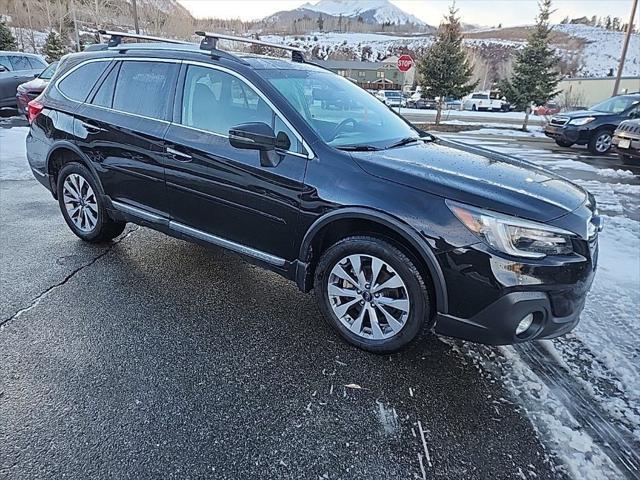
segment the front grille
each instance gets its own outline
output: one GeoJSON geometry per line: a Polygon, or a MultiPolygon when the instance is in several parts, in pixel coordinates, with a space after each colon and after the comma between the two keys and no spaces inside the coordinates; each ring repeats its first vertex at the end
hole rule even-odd
{"type": "Polygon", "coordinates": [[[566,125],[570,118],[566,117],[552,117],[550,121],[550,125],[557,126],[562,126],[566,125]]]}

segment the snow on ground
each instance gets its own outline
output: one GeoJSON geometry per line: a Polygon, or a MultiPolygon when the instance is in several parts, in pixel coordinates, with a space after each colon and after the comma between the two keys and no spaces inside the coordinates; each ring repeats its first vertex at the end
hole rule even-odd
{"type": "Polygon", "coordinates": [[[28,131],[28,127],[15,127],[10,129],[4,128],[0,128],[0,180],[21,180],[34,178],[26,162],[26,150],[25,141],[28,131]]]}
{"type": "Polygon", "coordinates": [[[458,136],[460,140],[519,157],[567,176],[594,194],[606,224],[599,237],[598,270],[578,326],[572,333],[554,340],[497,349],[464,343],[455,344],[478,365],[481,370],[505,384],[530,417],[540,436],[562,460],[572,478],[589,479],[621,478],[632,471],[631,478],[638,474],[640,439],[640,225],[637,215],[640,197],[640,179],[628,169],[598,168],[586,161],[578,161],[575,153],[561,154],[542,147],[529,148],[513,142],[475,138],[466,131],[458,136]]]}
{"type": "MultiPolygon", "coordinates": [[[[587,44],[582,51],[579,72],[581,76],[606,76],[611,68],[617,70],[624,39],[624,33],[591,26],[574,24],[555,25],[554,30],[587,40],[587,44]]],[[[626,76],[640,76],[640,34],[631,34],[626,63],[622,74],[626,76]]]]}
{"type": "MultiPolygon", "coordinates": [[[[513,125],[505,124],[490,124],[482,123],[480,128],[476,130],[470,130],[465,132],[466,134],[479,135],[490,135],[514,137],[539,138],[547,138],[541,127],[529,127],[527,132],[517,129],[513,125]]],[[[464,124],[464,122],[449,121],[451,122],[442,122],[446,124],[451,124],[452,122],[456,122],[456,124],[464,124]]],[[[466,122],[467,124],[472,125],[477,124],[476,122],[466,122]]]]}

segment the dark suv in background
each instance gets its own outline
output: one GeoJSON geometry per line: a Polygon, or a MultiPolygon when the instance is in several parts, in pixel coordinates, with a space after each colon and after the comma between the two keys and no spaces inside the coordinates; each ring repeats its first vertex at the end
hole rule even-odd
{"type": "Polygon", "coordinates": [[[27,141],[28,160],[36,178],[52,192],[71,231],[88,242],[108,241],[123,232],[126,222],[134,222],[183,239],[229,249],[294,281],[305,292],[314,288],[322,315],[348,342],[373,352],[392,352],[408,344],[425,329],[478,342],[507,344],[562,335],[576,326],[595,273],[600,220],[593,197],[583,189],[550,172],[511,158],[439,140],[418,130],[365,91],[341,77],[305,61],[300,51],[294,48],[292,61],[249,54],[233,54],[216,48],[220,35],[203,34],[202,45],[162,43],[120,43],[125,34],[113,34],[109,48],[65,57],[45,93],[28,105],[31,126],[27,141]],[[347,109],[328,108],[326,98],[342,101],[347,109]]]}
{"type": "Polygon", "coordinates": [[[559,146],[569,147],[575,144],[587,146],[590,152],[596,155],[607,154],[611,149],[613,136],[617,126],[624,120],[636,118],[640,118],[640,93],[614,96],[586,110],[562,113],[553,117],[545,128],[545,134],[554,139],[559,146]]]}

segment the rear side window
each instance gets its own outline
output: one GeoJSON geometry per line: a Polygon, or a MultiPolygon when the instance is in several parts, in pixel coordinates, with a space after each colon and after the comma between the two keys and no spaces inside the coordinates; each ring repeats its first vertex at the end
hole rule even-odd
{"type": "Polygon", "coordinates": [[[110,63],[109,61],[99,61],[84,64],[69,74],[60,81],[57,86],[58,90],[67,98],[80,102],[84,102],[94,85],[110,63]]]}
{"type": "Polygon", "coordinates": [[[29,62],[27,57],[18,55],[10,56],[10,61],[14,70],[18,71],[19,70],[31,70],[32,68],[29,62]]]}
{"type": "Polygon", "coordinates": [[[113,102],[113,109],[156,119],[168,120],[170,107],[173,100],[172,94],[179,67],[176,63],[154,62],[124,61],[121,66],[117,81],[113,102]]]}

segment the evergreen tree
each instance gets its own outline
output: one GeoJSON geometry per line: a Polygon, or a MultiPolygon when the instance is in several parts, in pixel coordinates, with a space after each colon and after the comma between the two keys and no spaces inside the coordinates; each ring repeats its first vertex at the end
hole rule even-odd
{"type": "Polygon", "coordinates": [[[48,63],[50,63],[60,59],[66,52],[66,50],[61,38],[56,32],[52,30],[47,37],[44,45],[42,51],[48,63]]]}
{"type": "Polygon", "coordinates": [[[322,13],[320,13],[318,18],[317,21],[318,28],[320,32],[323,32],[324,24],[324,19],[322,15],[322,13]]]}
{"type": "Polygon", "coordinates": [[[445,97],[461,98],[471,92],[478,82],[470,82],[473,70],[462,47],[462,31],[456,8],[451,5],[448,15],[440,26],[435,41],[421,60],[418,66],[421,82],[422,91],[440,99],[437,104],[436,126],[440,123],[443,101],[445,97]]]}
{"type": "Polygon", "coordinates": [[[525,118],[522,129],[526,132],[530,111],[532,104],[542,105],[558,94],[556,88],[560,80],[560,74],[557,69],[558,59],[549,45],[549,39],[551,31],[549,20],[551,13],[551,0],[541,0],[540,8],[535,27],[528,37],[526,46],[517,54],[512,79],[501,82],[500,88],[510,101],[518,107],[526,110],[525,118]]]}
{"type": "Polygon", "coordinates": [[[16,41],[10,30],[6,25],[4,21],[0,21],[0,50],[9,51],[17,49],[16,41]]]}

